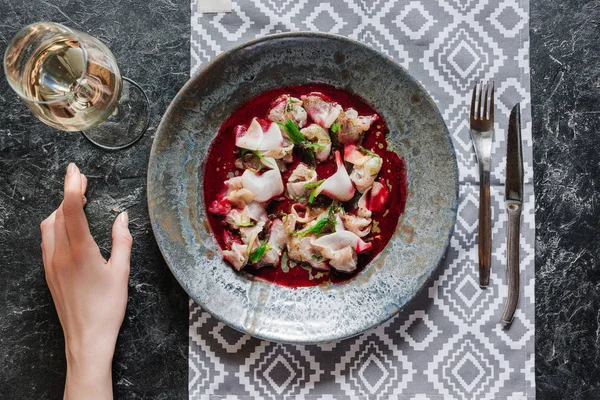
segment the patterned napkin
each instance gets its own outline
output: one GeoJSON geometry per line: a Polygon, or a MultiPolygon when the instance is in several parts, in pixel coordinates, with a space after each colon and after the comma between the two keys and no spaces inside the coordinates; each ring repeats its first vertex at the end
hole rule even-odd
{"type": "Polygon", "coordinates": [[[197,2],[197,12],[204,13],[212,13],[227,12],[231,12],[231,0],[201,0],[197,2]]]}
{"type": "Polygon", "coordinates": [[[231,14],[201,14],[192,0],[191,60],[193,72],[221,52],[248,40],[283,31],[321,31],[345,35],[368,44],[394,58],[422,82],[440,108],[454,142],[459,169],[460,201],[456,226],[446,258],[430,286],[406,309],[383,325],[354,338],[325,345],[303,346],[271,343],[243,335],[219,322],[190,301],[189,354],[189,399],[437,399],[535,399],[534,354],[534,210],[529,62],[528,0],[329,0],[233,0],[231,14]],[[493,249],[491,285],[486,291],[479,288],[477,260],[478,170],[468,131],[470,95],[474,80],[492,80],[496,83],[496,117],[491,174],[492,185],[493,249]],[[521,230],[521,299],[511,330],[503,330],[499,322],[507,294],[506,267],[506,214],[504,204],[504,187],[507,123],[510,109],[519,100],[522,106],[523,148],[525,163],[525,199],[521,230]]]}

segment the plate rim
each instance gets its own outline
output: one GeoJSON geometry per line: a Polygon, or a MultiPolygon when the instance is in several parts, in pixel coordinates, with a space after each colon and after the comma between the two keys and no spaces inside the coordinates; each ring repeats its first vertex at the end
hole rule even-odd
{"type": "Polygon", "coordinates": [[[205,308],[204,302],[192,295],[189,287],[178,275],[168,261],[165,253],[156,236],[157,225],[150,197],[151,189],[151,166],[156,158],[159,134],[165,130],[164,125],[171,117],[177,107],[180,99],[186,95],[195,81],[204,71],[209,69],[223,58],[233,53],[263,42],[288,38],[298,38],[307,37],[340,40],[375,52],[389,61],[404,72],[406,77],[431,99],[431,96],[420,81],[415,78],[407,69],[386,54],[357,40],[337,34],[305,31],[297,31],[272,34],[247,41],[221,53],[199,68],[180,89],[172,100],[162,116],[154,137],[149,156],[146,184],[147,202],[149,217],[154,237],[160,252],[164,260],[175,279],[190,298],[217,320],[243,333],[262,340],[293,344],[316,344],[342,340],[354,337],[384,323],[401,312],[406,307],[428,287],[439,270],[447,254],[451,239],[455,230],[458,211],[459,197],[459,174],[455,148],[445,120],[436,102],[432,101],[433,106],[443,125],[443,135],[449,145],[454,175],[455,201],[450,207],[451,213],[451,225],[445,238],[443,250],[434,267],[411,297],[400,307],[394,307],[390,312],[386,312],[386,318],[343,336],[335,335],[329,336],[323,335],[317,340],[289,340],[273,335],[264,335],[257,332],[250,333],[243,327],[226,320],[218,315],[205,308]]]}

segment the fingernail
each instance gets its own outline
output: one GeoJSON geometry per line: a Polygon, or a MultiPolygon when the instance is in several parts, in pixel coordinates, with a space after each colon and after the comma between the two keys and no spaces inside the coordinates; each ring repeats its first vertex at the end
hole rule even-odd
{"type": "Polygon", "coordinates": [[[76,165],[74,163],[70,163],[68,166],[67,171],[67,175],[69,176],[73,175],[76,169],[76,165]]]}
{"type": "Polygon", "coordinates": [[[120,214],[120,221],[123,227],[128,227],[128,213],[129,212],[125,211],[120,214]]]}

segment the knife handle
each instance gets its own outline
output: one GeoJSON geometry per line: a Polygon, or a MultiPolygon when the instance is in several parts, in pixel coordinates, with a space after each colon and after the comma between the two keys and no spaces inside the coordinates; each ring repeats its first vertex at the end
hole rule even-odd
{"type": "Polygon", "coordinates": [[[520,242],[520,228],[521,204],[511,202],[507,203],[508,221],[507,254],[508,297],[502,317],[501,322],[504,327],[508,327],[512,322],[519,298],[520,282],[519,252],[520,242]]]}
{"type": "Polygon", "coordinates": [[[490,170],[480,169],[480,190],[479,213],[478,242],[479,266],[479,280],[481,288],[489,285],[491,261],[491,250],[492,246],[491,235],[492,228],[491,223],[490,185],[490,170]]]}

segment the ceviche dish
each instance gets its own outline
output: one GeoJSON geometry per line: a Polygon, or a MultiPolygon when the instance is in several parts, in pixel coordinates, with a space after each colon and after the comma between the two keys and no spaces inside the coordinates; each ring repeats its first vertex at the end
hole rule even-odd
{"type": "Polygon", "coordinates": [[[314,84],[275,89],[264,93],[242,105],[224,122],[211,145],[206,158],[203,189],[210,227],[222,251],[223,258],[236,270],[243,270],[261,279],[290,287],[311,286],[329,282],[336,283],[350,279],[363,268],[384,248],[395,231],[406,201],[407,186],[405,162],[387,145],[386,137],[389,133],[383,117],[356,95],[325,85],[314,84]]]}

